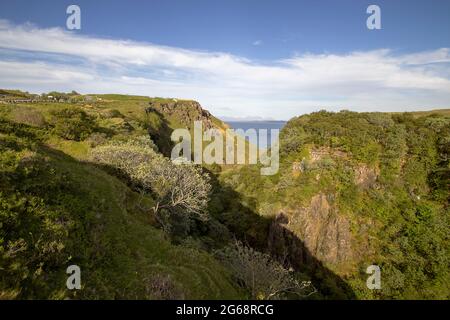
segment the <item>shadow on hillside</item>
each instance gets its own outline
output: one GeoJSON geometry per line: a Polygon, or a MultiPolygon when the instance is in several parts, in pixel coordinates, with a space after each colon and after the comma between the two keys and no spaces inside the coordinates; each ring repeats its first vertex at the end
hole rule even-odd
{"type": "MultiPolygon", "coordinates": [[[[279,260],[288,264],[298,271],[304,273],[310,277],[314,285],[325,298],[338,299],[354,299],[355,295],[348,284],[342,279],[326,267],[315,257],[310,252],[302,240],[284,226],[286,219],[283,215],[279,215],[274,219],[263,217],[254,212],[256,202],[251,199],[243,199],[241,195],[229,187],[221,184],[214,174],[210,172],[213,191],[209,205],[209,211],[215,219],[227,227],[236,238],[256,249],[267,252],[279,260]]],[[[71,156],[43,144],[39,136],[40,130],[26,125],[13,123],[0,118],[0,132],[6,134],[14,133],[16,136],[29,139],[33,141],[37,141],[44,155],[53,154],[56,160],[79,161],[71,156]]],[[[215,225],[211,224],[202,230],[195,230],[215,235],[216,243],[212,246],[219,244],[225,245],[233,240],[232,236],[224,231],[223,225],[220,233],[220,224],[216,223],[215,225]]],[[[128,182],[131,187],[129,177],[113,168],[108,166],[91,163],[93,165],[128,182]]],[[[13,141],[4,141],[9,147],[20,149],[19,145],[13,141]]]]}
{"type": "MultiPolygon", "coordinates": [[[[308,276],[319,293],[310,297],[312,299],[322,298],[329,299],[355,299],[356,297],[350,286],[341,278],[329,269],[311,253],[302,240],[297,237],[293,232],[286,228],[287,218],[281,213],[272,218],[263,217],[255,212],[256,201],[244,198],[230,187],[220,183],[214,173],[209,172],[213,189],[210,201],[208,205],[208,210],[214,219],[207,222],[196,221],[190,226],[190,230],[182,230],[184,225],[183,221],[172,221],[172,225],[176,228],[175,232],[179,237],[168,234],[174,243],[181,243],[188,235],[205,236],[202,240],[213,239],[211,244],[205,243],[207,250],[216,249],[221,246],[232,244],[237,239],[261,252],[268,252],[275,259],[299,272],[308,276]],[[231,234],[224,229],[223,225],[230,230],[231,234]]],[[[111,166],[88,162],[86,162],[120,179],[133,189],[130,179],[126,174],[111,166]]],[[[77,160],[58,150],[43,145],[42,148],[48,153],[54,154],[56,159],[77,160]]],[[[150,219],[149,223],[155,226],[161,227],[155,219],[150,219]]],[[[175,215],[174,219],[181,219],[185,215],[175,215]]]]}
{"type": "Polygon", "coordinates": [[[145,109],[146,115],[156,114],[158,117],[160,122],[156,125],[151,123],[148,124],[148,131],[149,135],[152,140],[157,146],[160,152],[166,157],[170,157],[172,149],[174,145],[171,139],[171,135],[173,130],[170,127],[168,122],[163,114],[157,110],[150,106],[145,109]]]}
{"type": "Polygon", "coordinates": [[[341,299],[356,299],[356,295],[345,281],[328,268],[310,252],[302,240],[297,237],[293,232],[286,228],[287,218],[281,214],[277,214],[275,218],[268,218],[255,213],[253,200],[243,199],[241,195],[228,186],[221,185],[214,174],[210,173],[213,186],[213,192],[209,206],[209,211],[218,221],[227,226],[237,239],[260,251],[270,253],[275,259],[299,272],[308,275],[314,285],[320,293],[310,298],[341,299]]]}

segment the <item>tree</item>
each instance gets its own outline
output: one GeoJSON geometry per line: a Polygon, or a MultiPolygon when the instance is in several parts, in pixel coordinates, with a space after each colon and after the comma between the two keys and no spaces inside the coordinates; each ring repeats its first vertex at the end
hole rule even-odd
{"type": "Polygon", "coordinates": [[[117,169],[128,178],[130,183],[143,195],[152,195],[155,199],[155,204],[152,209],[159,222],[165,227],[168,221],[164,218],[165,213],[170,215],[182,212],[187,216],[194,215],[203,219],[206,218],[205,210],[207,205],[211,188],[208,175],[202,172],[201,168],[190,164],[175,165],[170,160],[155,152],[154,145],[148,137],[138,137],[125,142],[117,142],[95,148],[92,152],[92,159],[96,162],[109,165],[117,169]]]}
{"type": "Polygon", "coordinates": [[[306,297],[316,292],[310,281],[300,281],[295,277],[292,269],[286,269],[279,263],[271,259],[270,255],[259,252],[238,242],[230,246],[217,253],[220,260],[222,260],[228,267],[239,282],[250,291],[251,297],[253,299],[267,300],[272,299],[282,299],[290,296],[301,297],[306,297]]]}

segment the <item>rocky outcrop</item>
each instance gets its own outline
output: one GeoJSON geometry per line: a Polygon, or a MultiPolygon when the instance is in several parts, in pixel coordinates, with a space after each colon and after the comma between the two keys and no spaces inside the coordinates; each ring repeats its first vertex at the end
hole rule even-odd
{"type": "Polygon", "coordinates": [[[350,224],[344,215],[339,215],[335,206],[330,204],[329,198],[324,194],[318,194],[311,199],[310,205],[306,207],[279,213],[273,223],[270,229],[269,240],[269,247],[274,251],[290,257],[290,262],[298,265],[305,264],[311,264],[312,260],[316,259],[327,265],[337,265],[345,263],[353,259],[352,252],[352,236],[350,230],[350,224]]]}
{"type": "Polygon", "coordinates": [[[375,169],[376,168],[371,168],[366,165],[359,165],[355,170],[355,184],[364,189],[365,189],[373,187],[376,183],[379,174],[379,170],[375,169]]]}
{"type": "Polygon", "coordinates": [[[148,131],[151,138],[158,147],[159,151],[169,158],[174,145],[171,139],[171,135],[174,130],[179,128],[194,129],[194,121],[202,121],[203,130],[213,129],[218,129],[222,134],[226,128],[228,128],[226,124],[213,116],[207,110],[203,109],[198,102],[190,100],[164,99],[159,98],[153,98],[148,102],[148,106],[145,108],[145,112],[148,117],[153,119],[147,121],[148,131]],[[155,122],[155,114],[157,119],[155,122]]]}
{"type": "Polygon", "coordinates": [[[351,238],[348,220],[341,215],[338,215],[336,208],[330,205],[327,199],[327,195],[320,194],[312,198],[309,208],[300,210],[296,218],[299,224],[302,238],[304,239],[305,244],[317,258],[327,263],[331,263],[335,264],[351,258],[351,248],[350,244],[351,238]]]}
{"type": "Polygon", "coordinates": [[[193,126],[194,121],[202,121],[204,129],[209,129],[215,127],[213,122],[213,118],[210,112],[202,108],[200,104],[196,101],[171,99],[163,102],[157,101],[150,101],[148,109],[147,107],[147,112],[154,111],[158,112],[162,114],[167,117],[171,117],[177,120],[181,124],[189,128],[193,126]]]}

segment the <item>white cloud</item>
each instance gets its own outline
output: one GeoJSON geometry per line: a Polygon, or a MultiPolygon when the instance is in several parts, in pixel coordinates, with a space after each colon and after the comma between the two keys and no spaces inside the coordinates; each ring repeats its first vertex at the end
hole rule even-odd
{"type": "Polygon", "coordinates": [[[75,90],[83,92],[112,92],[197,99],[213,113],[229,117],[257,115],[270,118],[283,119],[322,108],[337,110],[342,109],[381,111],[425,109],[449,107],[450,98],[450,52],[448,48],[410,54],[398,54],[387,49],[363,52],[351,52],[345,55],[325,54],[305,54],[266,63],[257,62],[227,53],[182,49],[126,40],[118,40],[84,36],[57,28],[43,29],[29,24],[17,26],[0,19],[0,87],[13,87],[39,92],[53,90],[75,90]]]}
{"type": "Polygon", "coordinates": [[[263,41],[261,40],[257,40],[253,42],[252,45],[257,46],[259,46],[263,44],[263,41]]]}
{"type": "Polygon", "coordinates": [[[450,62],[450,52],[449,48],[440,48],[442,49],[435,50],[406,55],[402,59],[404,63],[415,65],[435,63],[446,63],[450,62]]]}

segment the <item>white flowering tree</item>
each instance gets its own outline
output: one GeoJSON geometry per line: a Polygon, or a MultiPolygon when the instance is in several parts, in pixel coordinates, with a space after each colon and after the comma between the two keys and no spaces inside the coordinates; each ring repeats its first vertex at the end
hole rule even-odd
{"type": "Polygon", "coordinates": [[[168,212],[181,211],[188,215],[194,214],[202,218],[206,218],[205,210],[207,205],[209,195],[211,188],[208,175],[202,172],[201,168],[190,164],[175,165],[171,161],[155,151],[155,147],[147,136],[144,140],[142,137],[123,142],[116,142],[94,148],[91,153],[92,160],[98,163],[114,167],[127,176],[134,187],[142,193],[152,195],[155,200],[155,205],[153,208],[156,218],[163,224],[163,222],[159,214],[162,209],[166,209],[168,212]]]}
{"type": "Polygon", "coordinates": [[[276,261],[272,259],[270,255],[262,253],[244,245],[237,241],[235,244],[217,252],[218,257],[228,268],[239,282],[249,290],[252,299],[264,300],[277,299],[282,299],[288,296],[294,296],[298,298],[304,298],[316,292],[310,281],[301,281],[296,278],[292,269],[288,269],[276,261]]]}

